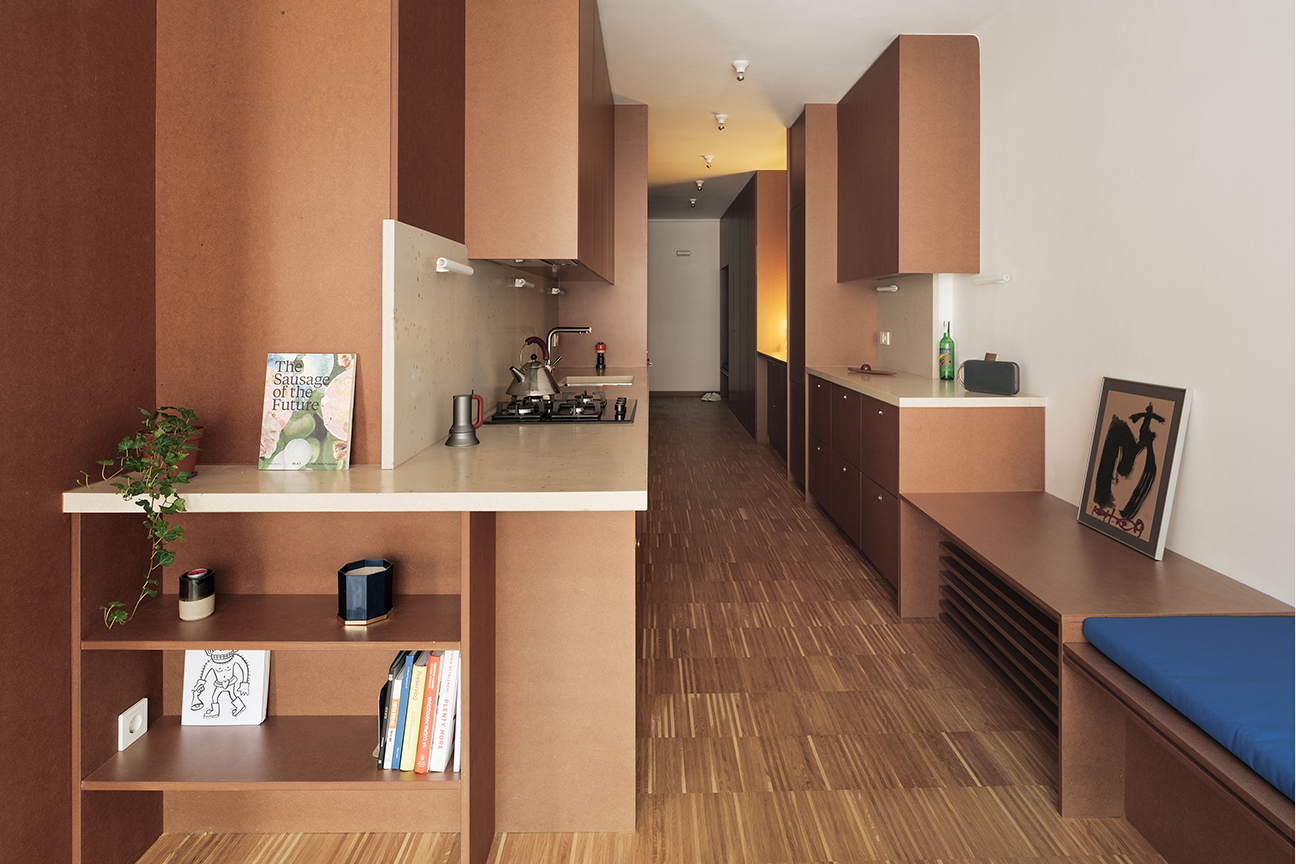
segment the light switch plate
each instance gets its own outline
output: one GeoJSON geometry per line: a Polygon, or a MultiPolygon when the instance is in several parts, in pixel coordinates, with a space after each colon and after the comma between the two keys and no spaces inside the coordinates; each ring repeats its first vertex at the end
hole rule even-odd
{"type": "Polygon", "coordinates": [[[141,699],[130,708],[117,717],[117,735],[118,751],[124,750],[137,740],[148,730],[148,699],[146,697],[141,699]]]}

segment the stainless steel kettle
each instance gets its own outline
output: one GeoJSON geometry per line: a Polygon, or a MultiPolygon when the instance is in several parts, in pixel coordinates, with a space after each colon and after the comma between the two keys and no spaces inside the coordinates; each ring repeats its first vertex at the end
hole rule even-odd
{"type": "Polygon", "coordinates": [[[544,341],[533,335],[526,340],[519,355],[520,368],[513,366],[508,367],[514,379],[506,390],[506,394],[519,397],[536,396],[546,397],[558,394],[558,387],[552,373],[552,368],[548,361],[548,349],[544,341]],[[537,359],[537,355],[532,352],[530,361],[523,360],[529,344],[536,344],[542,353],[543,360],[537,359]]]}

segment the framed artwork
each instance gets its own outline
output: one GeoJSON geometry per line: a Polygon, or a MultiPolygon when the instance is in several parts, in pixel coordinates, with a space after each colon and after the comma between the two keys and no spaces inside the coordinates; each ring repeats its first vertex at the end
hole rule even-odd
{"type": "Polygon", "coordinates": [[[1162,560],[1192,392],[1187,390],[1104,377],[1078,519],[1082,523],[1156,560],[1162,560]]]}
{"type": "Polygon", "coordinates": [[[219,649],[215,650],[185,650],[183,682],[181,724],[206,726],[259,725],[267,716],[270,650],[219,649]]]}

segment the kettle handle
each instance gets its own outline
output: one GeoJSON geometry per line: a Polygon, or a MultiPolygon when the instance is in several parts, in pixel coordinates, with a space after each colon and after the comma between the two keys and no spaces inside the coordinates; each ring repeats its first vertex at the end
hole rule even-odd
{"type": "Polygon", "coordinates": [[[484,418],[484,399],[482,395],[473,393],[472,398],[477,404],[477,418],[473,425],[474,430],[482,426],[484,418]]]}
{"type": "Polygon", "coordinates": [[[525,350],[525,344],[534,344],[540,347],[542,354],[542,360],[546,363],[548,363],[549,357],[549,352],[548,347],[544,340],[537,336],[531,336],[526,339],[524,345],[524,352],[525,350]]]}

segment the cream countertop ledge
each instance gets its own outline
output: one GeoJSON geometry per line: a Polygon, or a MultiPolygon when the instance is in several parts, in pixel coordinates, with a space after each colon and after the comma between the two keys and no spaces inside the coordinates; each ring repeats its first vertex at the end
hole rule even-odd
{"type": "MultiPolygon", "coordinates": [[[[445,437],[390,471],[375,465],[357,465],[346,471],[260,471],[253,465],[205,465],[200,462],[194,480],[182,489],[187,512],[568,511],[622,511],[647,509],[648,403],[647,368],[607,368],[607,375],[635,375],[635,384],[606,388],[610,402],[621,396],[638,400],[634,422],[493,424],[488,420],[476,431],[481,444],[464,448],[444,447],[445,437]]],[[[63,493],[63,511],[71,513],[139,513],[139,509],[105,483],[63,493]]],[[[563,374],[593,375],[593,368],[567,368],[563,374]]]]}
{"type": "Polygon", "coordinates": [[[917,407],[1047,407],[1046,397],[1025,394],[1003,396],[970,392],[955,381],[944,381],[902,372],[890,376],[851,372],[847,366],[819,367],[806,366],[806,374],[818,377],[886,403],[902,408],[917,407]]]}

